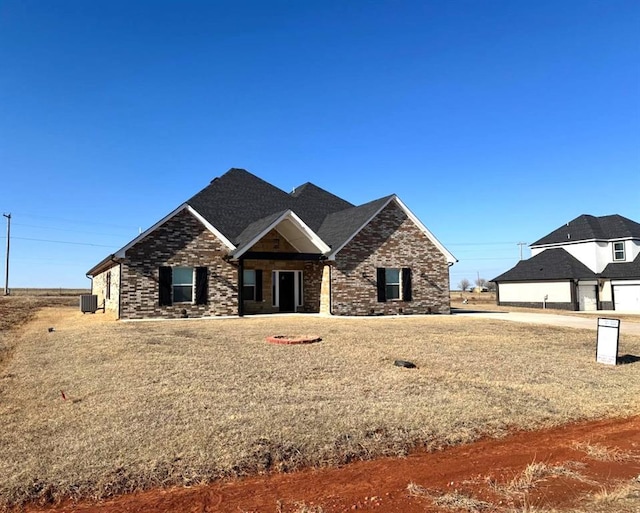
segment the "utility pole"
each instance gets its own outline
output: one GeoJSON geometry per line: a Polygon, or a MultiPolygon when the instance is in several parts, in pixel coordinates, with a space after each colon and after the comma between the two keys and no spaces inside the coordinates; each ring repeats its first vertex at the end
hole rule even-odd
{"type": "Polygon", "coordinates": [[[523,260],[523,246],[525,246],[528,244],[525,242],[520,242],[516,244],[519,246],[520,246],[520,260],[523,260]]]}
{"type": "Polygon", "coordinates": [[[9,265],[10,243],[10,228],[11,214],[4,214],[3,212],[3,216],[7,219],[7,232],[6,255],[6,264],[5,281],[4,294],[5,296],[9,295],[8,283],[9,275],[9,265]]]}

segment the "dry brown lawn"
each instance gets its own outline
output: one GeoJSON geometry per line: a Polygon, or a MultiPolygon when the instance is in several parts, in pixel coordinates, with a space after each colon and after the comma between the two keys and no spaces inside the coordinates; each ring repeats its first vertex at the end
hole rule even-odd
{"type": "MultiPolygon", "coordinates": [[[[226,476],[335,464],[383,455],[400,455],[417,446],[433,448],[472,441],[482,436],[501,436],[512,428],[533,429],[582,419],[640,414],[640,363],[611,367],[595,364],[595,332],[446,316],[347,319],[304,316],[132,323],[112,322],[108,314],[83,315],[74,308],[43,308],[31,322],[16,331],[4,332],[14,350],[0,370],[0,502],[6,505],[63,497],[102,497],[159,485],[199,483],[226,476]],[[266,344],[267,335],[319,334],[323,340],[311,345],[286,346],[266,344]],[[394,367],[395,359],[411,360],[418,369],[394,367]]],[[[621,353],[640,355],[640,337],[621,336],[621,353]]]]}

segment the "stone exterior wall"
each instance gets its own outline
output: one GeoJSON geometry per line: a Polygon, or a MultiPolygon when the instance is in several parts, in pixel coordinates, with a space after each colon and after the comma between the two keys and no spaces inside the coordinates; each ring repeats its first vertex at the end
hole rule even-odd
{"type": "Polygon", "coordinates": [[[320,301],[320,308],[319,312],[323,315],[327,315],[331,314],[331,265],[325,264],[322,270],[321,284],[320,301]]]}
{"type": "Polygon", "coordinates": [[[125,260],[122,264],[121,299],[121,308],[120,317],[124,319],[134,319],[160,317],[165,318],[178,318],[183,316],[183,310],[190,317],[237,315],[237,266],[226,261],[227,248],[195,218],[187,211],[183,210],[132,247],[127,250],[125,260]],[[175,303],[170,306],[159,306],[159,266],[208,267],[208,304],[200,305],[188,303],[175,303]]]}
{"type": "Polygon", "coordinates": [[[336,257],[335,267],[331,271],[332,314],[341,315],[371,315],[443,313],[450,314],[449,277],[449,267],[445,257],[395,202],[391,202],[340,251],[336,257]],[[410,268],[412,273],[412,301],[392,300],[377,302],[376,268],[386,268],[410,268]]]}
{"type": "Polygon", "coordinates": [[[105,309],[119,315],[120,274],[120,264],[114,263],[113,267],[93,277],[92,282],[92,294],[97,295],[98,305],[100,308],[104,302],[105,309]],[[111,286],[106,285],[109,281],[111,286]]]}

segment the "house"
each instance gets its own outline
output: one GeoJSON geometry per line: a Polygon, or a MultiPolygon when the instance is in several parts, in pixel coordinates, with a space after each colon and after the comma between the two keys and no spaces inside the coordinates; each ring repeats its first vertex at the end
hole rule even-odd
{"type": "Polygon", "coordinates": [[[640,312],[640,224],[619,215],[601,216],[581,215],[530,245],[532,258],[520,261],[514,268],[491,280],[497,284],[497,301],[499,305],[553,308],[571,310],[619,310],[640,312]]]}
{"type": "Polygon", "coordinates": [[[92,293],[121,319],[200,317],[285,312],[316,312],[341,315],[359,315],[449,313],[449,268],[456,260],[395,194],[356,206],[308,182],[288,193],[241,169],[231,169],[123,247],[94,266],[86,275],[92,279],[92,293]]]}

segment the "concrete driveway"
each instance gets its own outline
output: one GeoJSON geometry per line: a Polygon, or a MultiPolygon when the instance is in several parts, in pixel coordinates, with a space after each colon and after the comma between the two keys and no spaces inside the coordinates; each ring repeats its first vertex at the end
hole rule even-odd
{"type": "MultiPolygon", "coordinates": [[[[577,316],[536,313],[510,312],[493,312],[454,310],[452,315],[488,319],[505,320],[515,322],[538,324],[585,329],[597,330],[597,318],[591,317],[586,317],[582,318],[577,316]]],[[[622,320],[620,326],[620,334],[640,335],[640,322],[632,322],[622,320]]],[[[603,312],[601,317],[615,318],[615,312],[603,312]]]]}

